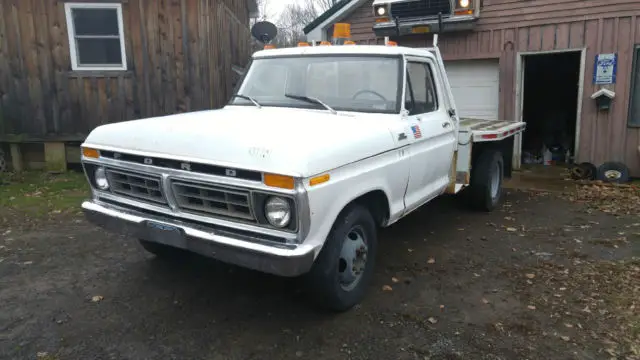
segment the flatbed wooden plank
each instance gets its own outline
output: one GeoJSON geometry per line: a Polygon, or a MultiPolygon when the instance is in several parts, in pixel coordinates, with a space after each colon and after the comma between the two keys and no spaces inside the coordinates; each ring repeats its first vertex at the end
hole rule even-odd
{"type": "Polygon", "coordinates": [[[460,127],[461,131],[468,130],[483,130],[496,129],[516,123],[514,121],[500,120],[492,120],[469,118],[462,118],[460,121],[460,127]]]}
{"type": "Polygon", "coordinates": [[[460,133],[469,135],[470,132],[474,142],[495,141],[501,140],[525,131],[526,123],[522,122],[502,120],[493,120],[470,118],[460,118],[460,133]]]}

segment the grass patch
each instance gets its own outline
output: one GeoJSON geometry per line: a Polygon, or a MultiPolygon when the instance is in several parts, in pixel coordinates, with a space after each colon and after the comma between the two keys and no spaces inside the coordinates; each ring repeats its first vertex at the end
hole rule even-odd
{"type": "Polygon", "coordinates": [[[72,171],[56,175],[40,172],[26,172],[18,174],[0,174],[0,213],[10,212],[22,214],[33,217],[38,217],[50,214],[58,214],[79,211],[82,200],[90,196],[90,188],[83,173],[72,171]]]}

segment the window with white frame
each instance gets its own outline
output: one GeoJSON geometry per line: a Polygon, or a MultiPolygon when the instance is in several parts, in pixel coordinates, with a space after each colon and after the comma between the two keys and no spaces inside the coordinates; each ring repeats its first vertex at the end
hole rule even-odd
{"type": "Polygon", "coordinates": [[[127,70],[127,65],[123,30],[122,7],[120,3],[66,3],[65,7],[67,27],[69,35],[69,44],[72,70],[127,70]]]}

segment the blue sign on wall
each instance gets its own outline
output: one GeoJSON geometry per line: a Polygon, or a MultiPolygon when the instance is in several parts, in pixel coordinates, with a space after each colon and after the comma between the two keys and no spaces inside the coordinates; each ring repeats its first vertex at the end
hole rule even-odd
{"type": "Polygon", "coordinates": [[[593,83],[602,85],[605,84],[613,84],[616,82],[617,62],[617,53],[612,53],[610,54],[600,54],[596,55],[595,59],[593,77],[593,83]]]}

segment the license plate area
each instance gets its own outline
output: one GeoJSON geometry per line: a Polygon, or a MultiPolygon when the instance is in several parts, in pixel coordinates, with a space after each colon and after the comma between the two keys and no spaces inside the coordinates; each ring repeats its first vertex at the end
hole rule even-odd
{"type": "Polygon", "coordinates": [[[181,228],[174,226],[152,221],[148,221],[144,223],[146,228],[145,234],[146,240],[185,249],[186,247],[186,237],[184,232],[181,228]]]}

